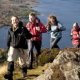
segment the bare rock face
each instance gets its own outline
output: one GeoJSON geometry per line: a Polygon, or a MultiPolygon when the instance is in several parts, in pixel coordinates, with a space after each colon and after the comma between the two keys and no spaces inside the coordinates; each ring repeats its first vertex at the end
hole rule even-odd
{"type": "Polygon", "coordinates": [[[45,72],[35,79],[33,80],[80,80],[80,49],[65,49],[61,51],[60,51],[56,58],[55,58],[53,62],[49,67],[46,71],[45,69],[45,72]]]}

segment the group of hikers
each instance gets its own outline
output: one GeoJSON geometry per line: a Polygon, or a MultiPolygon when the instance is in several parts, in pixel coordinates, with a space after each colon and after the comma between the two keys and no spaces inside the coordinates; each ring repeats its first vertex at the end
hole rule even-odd
{"type": "MultiPolygon", "coordinates": [[[[59,46],[57,44],[60,40],[62,37],[62,31],[66,30],[65,29],[65,27],[57,20],[56,16],[52,15],[51,14],[48,18],[48,22],[47,25],[44,25],[41,21],[37,16],[36,13],[32,12],[29,15],[29,20],[26,25],[27,26],[24,26],[22,21],[16,16],[12,16],[11,19],[11,26],[8,32],[8,39],[7,43],[8,49],[8,57],[7,59],[8,63],[7,72],[4,76],[4,78],[9,80],[13,80],[14,63],[17,59],[19,59],[19,63],[21,66],[23,77],[26,77],[27,75],[27,70],[28,68],[32,69],[33,67],[34,54],[33,52],[34,46],[37,52],[36,56],[36,60],[38,60],[38,58],[41,53],[42,37],[42,33],[47,33],[45,32],[50,31],[51,36],[50,41],[50,47],[51,49],[55,48],[59,48],[59,46]]],[[[74,47],[78,47],[80,46],[79,37],[79,32],[80,34],[79,29],[80,31],[78,24],[79,23],[75,23],[73,26],[73,27],[71,31],[72,42],[74,47]]]]}

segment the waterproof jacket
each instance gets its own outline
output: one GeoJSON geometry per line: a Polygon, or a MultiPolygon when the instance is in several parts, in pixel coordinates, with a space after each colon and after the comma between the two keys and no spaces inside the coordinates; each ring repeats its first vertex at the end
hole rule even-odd
{"type": "Polygon", "coordinates": [[[74,45],[79,45],[80,43],[80,41],[79,30],[71,30],[72,43],[74,45]]]}
{"type": "Polygon", "coordinates": [[[15,48],[20,48],[27,49],[27,43],[26,39],[30,39],[32,36],[28,30],[24,27],[18,27],[16,31],[13,31],[13,29],[11,27],[8,32],[8,37],[7,46],[10,47],[11,46],[15,48]]]}
{"type": "Polygon", "coordinates": [[[31,38],[32,41],[41,41],[42,39],[42,33],[48,32],[47,31],[47,30],[43,24],[42,24],[38,18],[36,18],[38,21],[38,23],[36,23],[36,19],[32,24],[32,22],[28,22],[26,26],[26,27],[34,37],[31,38]],[[40,27],[40,31],[36,30],[36,27],[40,27]]]}
{"type": "Polygon", "coordinates": [[[61,38],[62,36],[62,31],[66,30],[65,29],[65,28],[62,24],[58,22],[58,25],[51,25],[50,29],[51,33],[51,38],[61,38]]]}

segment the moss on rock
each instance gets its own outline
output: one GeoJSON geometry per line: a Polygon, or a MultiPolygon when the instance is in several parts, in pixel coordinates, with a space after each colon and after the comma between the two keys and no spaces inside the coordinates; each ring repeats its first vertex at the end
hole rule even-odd
{"type": "Polygon", "coordinates": [[[2,63],[6,61],[7,51],[3,49],[0,49],[0,63],[2,63]]]}
{"type": "Polygon", "coordinates": [[[51,49],[45,48],[47,49],[43,49],[40,56],[39,57],[39,65],[44,65],[46,63],[52,62],[54,59],[58,54],[60,50],[55,48],[56,49],[49,50],[51,49]]]}

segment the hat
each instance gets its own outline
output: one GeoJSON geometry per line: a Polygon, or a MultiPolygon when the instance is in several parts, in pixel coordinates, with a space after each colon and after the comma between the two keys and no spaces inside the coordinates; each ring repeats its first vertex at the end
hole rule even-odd
{"type": "Polygon", "coordinates": [[[78,26],[78,23],[75,22],[73,25],[73,27],[76,26],[78,26]]]}

